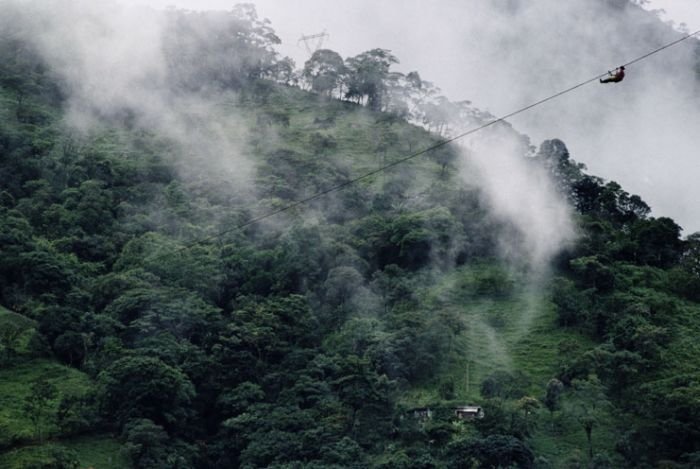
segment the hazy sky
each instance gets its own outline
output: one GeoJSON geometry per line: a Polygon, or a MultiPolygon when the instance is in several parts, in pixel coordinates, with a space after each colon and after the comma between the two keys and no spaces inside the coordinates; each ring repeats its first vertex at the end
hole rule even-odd
{"type": "MultiPolygon", "coordinates": [[[[297,41],[301,35],[327,31],[331,36],[324,45],[347,57],[375,47],[390,49],[401,61],[399,71],[418,70],[423,78],[440,86],[451,100],[466,99],[496,115],[502,115],[600,73],[650,50],[644,23],[621,25],[596,9],[597,2],[540,0],[536,2],[521,2],[512,16],[494,12],[494,5],[516,4],[505,0],[356,0],[340,1],[318,0],[253,0],[261,17],[269,18],[283,43],[279,51],[302,64],[308,54],[297,41]]],[[[512,120],[515,127],[529,134],[536,145],[546,138],[561,138],[567,143],[574,159],[586,164],[592,173],[621,183],[627,191],[640,194],[652,207],[656,216],[670,215],[685,228],[685,235],[700,229],[700,187],[694,177],[700,173],[700,160],[696,156],[699,144],[700,112],[688,58],[676,49],[659,54],[631,69],[624,83],[603,87],[593,84],[512,120]]],[[[687,25],[688,30],[700,29],[700,0],[651,0],[646,9],[663,8],[668,13],[662,18],[687,25]]],[[[163,8],[169,5],[193,9],[229,9],[237,0],[118,0],[125,3],[163,8]]],[[[659,38],[656,44],[675,38],[659,38]]]]}
{"type": "MultiPolygon", "coordinates": [[[[260,16],[271,20],[274,28],[283,41],[281,48],[284,54],[292,57],[301,62],[307,57],[304,48],[298,41],[301,36],[319,33],[325,30],[330,36],[325,45],[348,55],[363,51],[372,47],[382,47],[399,50],[406,37],[392,35],[391,31],[374,30],[375,22],[366,23],[369,16],[366,12],[378,11],[377,5],[395,7],[398,21],[414,20],[419,27],[421,22],[421,17],[405,18],[402,13],[416,6],[426,8],[427,2],[419,0],[349,0],[345,1],[333,0],[245,0],[256,5],[260,16]],[[371,41],[374,37],[380,39],[379,44],[371,41]]],[[[646,9],[662,9],[666,12],[661,17],[677,24],[685,23],[691,31],[700,30],[700,0],[649,0],[646,9]]],[[[228,10],[238,0],[118,0],[120,3],[151,6],[155,8],[165,8],[169,6],[198,10],[215,9],[228,10]]],[[[445,62],[458,58],[458,54],[449,53],[440,55],[436,58],[445,62]]],[[[431,28],[430,32],[420,36],[429,41],[432,34],[440,35],[440,30],[431,28]]],[[[403,63],[412,63],[411,56],[402,56],[403,63]]],[[[455,3],[451,0],[442,0],[443,3],[455,3]]],[[[435,9],[439,3],[434,3],[430,6],[435,9]]],[[[455,17],[455,23],[459,24],[459,17],[455,17]]],[[[447,89],[443,83],[442,88],[447,89]]]]}
{"type": "Polygon", "coordinates": [[[700,29],[700,0],[651,0],[650,4],[646,7],[649,9],[661,9],[665,10],[664,18],[672,21],[677,24],[685,23],[690,31],[695,31],[700,29]]]}

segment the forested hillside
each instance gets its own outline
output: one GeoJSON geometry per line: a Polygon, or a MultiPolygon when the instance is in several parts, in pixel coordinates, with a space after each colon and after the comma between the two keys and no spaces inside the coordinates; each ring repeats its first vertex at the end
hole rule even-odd
{"type": "Polygon", "coordinates": [[[682,228],[615,183],[588,174],[556,137],[535,145],[505,122],[486,129],[483,144],[498,152],[506,140],[526,170],[543,176],[570,208],[576,237],[533,254],[527,233],[513,220],[498,214],[470,159],[473,148],[452,142],[382,171],[373,171],[437,144],[456,131],[487,122],[493,117],[466,102],[452,103],[416,72],[401,74],[391,68],[400,60],[382,48],[347,58],[321,48],[299,67],[276,52],[277,35],[249,4],[224,13],[169,10],[164,15],[163,69],[143,76],[129,70],[129,87],[119,87],[119,73],[98,75],[109,84],[91,83],[85,69],[65,66],[70,49],[47,53],[35,26],[15,2],[0,5],[0,293],[0,468],[201,468],[262,467],[295,468],[697,467],[700,463],[700,234],[681,237],[682,228]],[[479,405],[480,418],[459,417],[456,408],[479,405]]]}

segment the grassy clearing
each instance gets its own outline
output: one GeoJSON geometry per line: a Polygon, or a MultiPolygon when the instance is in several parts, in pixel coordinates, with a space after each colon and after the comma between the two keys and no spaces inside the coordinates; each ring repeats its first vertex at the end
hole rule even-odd
{"type": "Polygon", "coordinates": [[[65,448],[54,443],[50,443],[42,446],[29,446],[0,453],[0,468],[5,469],[22,469],[34,465],[39,465],[39,467],[43,467],[55,461],[55,452],[65,450],[65,448]]]}
{"type": "MultiPolygon", "coordinates": [[[[328,161],[337,166],[347,168],[350,177],[356,177],[418,150],[429,147],[437,141],[435,136],[420,128],[400,120],[395,120],[386,115],[379,115],[355,104],[329,99],[299,90],[281,88],[272,94],[268,103],[249,109],[262,119],[262,124],[250,121],[251,126],[269,126],[270,136],[265,141],[257,143],[257,151],[263,154],[282,148],[296,152],[303,156],[306,165],[328,161]],[[309,154],[309,149],[314,147],[312,141],[320,136],[330,139],[333,143],[331,148],[320,150],[318,154],[309,154]]],[[[423,170],[433,180],[439,167],[427,157],[405,164],[423,170]]],[[[383,181],[384,174],[372,180],[383,181]]]]}
{"type": "MultiPolygon", "coordinates": [[[[563,329],[556,324],[556,313],[545,292],[534,292],[527,288],[524,281],[502,271],[496,265],[482,264],[463,267],[424,294],[424,301],[432,307],[457,312],[464,322],[465,329],[453,345],[450,363],[434,381],[408,391],[403,400],[407,406],[428,406],[440,402],[438,387],[441,382],[450,381],[455,382],[456,402],[476,403],[482,400],[480,393],[481,382],[494,371],[520,372],[527,376],[529,383],[527,394],[542,400],[547,382],[556,375],[563,357],[562,349],[586,350],[594,345],[589,339],[572,330],[563,329]]],[[[586,435],[578,421],[564,411],[556,411],[553,416],[543,407],[536,415],[536,429],[530,441],[536,455],[544,457],[554,467],[567,467],[577,460],[588,461],[586,435]]],[[[604,451],[613,456],[616,433],[611,414],[593,431],[593,447],[595,452],[604,451]]],[[[575,402],[570,396],[564,395],[565,406],[576,406],[575,402]]]]}
{"type": "Polygon", "coordinates": [[[98,469],[122,469],[130,467],[129,461],[121,452],[121,446],[118,441],[109,436],[90,436],[50,443],[40,446],[27,446],[0,454],[0,468],[7,469],[22,469],[32,464],[42,463],[46,464],[55,461],[56,452],[66,452],[77,457],[81,469],[93,468],[98,469]]]}
{"type": "MultiPolygon", "coordinates": [[[[87,393],[93,385],[87,375],[73,368],[68,367],[47,359],[28,359],[28,343],[34,331],[34,321],[0,306],[0,326],[20,326],[24,331],[17,341],[16,354],[6,367],[0,369],[0,448],[35,440],[35,429],[23,410],[25,399],[29,394],[32,383],[43,377],[56,386],[59,392],[52,404],[56,409],[62,396],[67,394],[80,395],[87,393]]],[[[77,453],[81,468],[121,468],[128,467],[128,463],[121,454],[119,442],[109,437],[85,437],[47,443],[41,446],[37,445],[23,446],[0,453],[0,468],[23,468],[35,463],[49,463],[55,460],[55,456],[65,449],[77,453]]],[[[44,430],[49,438],[59,438],[61,429],[54,425],[50,425],[44,430]]]]}
{"type": "Polygon", "coordinates": [[[78,454],[82,469],[90,467],[102,469],[121,469],[131,467],[128,460],[121,451],[121,444],[115,439],[109,436],[89,436],[63,441],[62,444],[68,448],[74,450],[78,454]]]}
{"type": "MultiPolygon", "coordinates": [[[[92,384],[87,375],[79,371],[45,359],[35,359],[18,364],[9,368],[0,369],[0,430],[0,447],[9,445],[12,441],[25,441],[33,439],[35,431],[32,424],[23,411],[24,400],[29,393],[31,384],[40,378],[44,378],[56,386],[59,392],[58,398],[54,400],[54,405],[58,406],[61,396],[68,394],[83,395],[91,389],[92,384]]],[[[58,432],[58,428],[48,428],[48,435],[54,435],[58,432]]]]}
{"type": "Polygon", "coordinates": [[[29,354],[29,342],[35,330],[36,322],[25,316],[14,312],[0,306],[0,334],[2,338],[0,345],[0,367],[4,361],[1,360],[9,361],[15,355],[25,355],[29,354]],[[12,347],[8,352],[7,348],[8,344],[12,347]]]}

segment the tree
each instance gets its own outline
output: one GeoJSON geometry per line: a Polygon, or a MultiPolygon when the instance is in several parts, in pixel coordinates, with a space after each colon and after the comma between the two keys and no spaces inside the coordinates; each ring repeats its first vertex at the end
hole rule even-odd
{"type": "Polygon", "coordinates": [[[650,383],[640,386],[638,397],[638,406],[650,419],[650,428],[646,429],[642,428],[628,439],[626,457],[632,460],[639,457],[640,448],[651,449],[653,460],[666,459],[681,459],[683,455],[690,456],[700,451],[700,428],[697,424],[700,418],[700,385],[697,380],[697,375],[693,372],[686,374],[678,374],[668,379],[650,383]]]}
{"type": "Polygon", "coordinates": [[[372,437],[377,436],[388,430],[392,404],[389,394],[394,384],[387,377],[378,375],[367,360],[354,356],[350,356],[339,360],[340,367],[332,383],[332,388],[337,394],[343,406],[347,408],[348,412],[346,419],[347,429],[358,442],[368,444],[372,441],[372,437]]]}
{"type": "Polygon", "coordinates": [[[320,49],[315,51],[309,60],[305,62],[303,72],[304,78],[310,82],[313,91],[330,96],[334,90],[338,87],[345,72],[345,65],[341,56],[337,53],[328,49],[320,49]]]}
{"type": "Polygon", "coordinates": [[[532,431],[536,423],[536,422],[532,420],[532,416],[536,413],[541,406],[539,401],[535,398],[531,396],[524,396],[518,400],[516,404],[518,409],[522,411],[525,421],[525,423],[528,428],[528,433],[532,431]]]}
{"type": "Polygon", "coordinates": [[[114,266],[114,270],[127,273],[129,269],[142,268],[156,275],[164,281],[174,286],[176,285],[197,292],[204,298],[216,303],[220,296],[220,283],[222,276],[216,251],[208,246],[194,246],[183,250],[179,244],[160,234],[148,233],[140,237],[130,240],[123,248],[114,266]]]}
{"type": "Polygon", "coordinates": [[[53,350],[60,359],[69,365],[73,366],[74,365],[79,367],[82,363],[86,356],[87,346],[87,338],[82,334],[72,331],[67,331],[56,338],[53,345],[53,350]]]}
{"type": "Polygon", "coordinates": [[[700,277],[700,232],[696,232],[688,236],[685,244],[685,248],[681,260],[681,266],[688,271],[698,277],[700,277]]]}
{"type": "Polygon", "coordinates": [[[81,467],[78,455],[75,451],[59,445],[53,444],[49,444],[42,447],[41,455],[40,459],[26,461],[22,467],[28,469],[78,469],[81,467]]]}
{"type": "Polygon", "coordinates": [[[294,60],[288,57],[283,58],[272,65],[270,73],[276,82],[289,86],[299,86],[299,77],[298,72],[295,71],[295,64],[294,60]]]}
{"type": "Polygon", "coordinates": [[[669,332],[666,328],[653,325],[648,320],[641,316],[630,314],[615,322],[611,329],[610,333],[614,347],[619,350],[629,350],[637,353],[651,364],[654,364],[660,357],[664,346],[669,342],[670,336],[669,332]]]}
{"type": "Polygon", "coordinates": [[[62,194],[64,198],[64,207],[70,212],[70,222],[79,225],[87,234],[92,234],[103,231],[111,226],[115,218],[114,211],[115,203],[113,199],[113,193],[106,188],[106,183],[100,180],[88,180],[81,183],[80,187],[75,189],[68,189],[62,194]]]}
{"type": "Polygon", "coordinates": [[[570,261],[570,266],[585,288],[595,288],[598,292],[605,293],[611,291],[614,287],[615,278],[613,272],[599,260],[597,256],[589,256],[574,259],[570,261]]]}
{"type": "Polygon", "coordinates": [[[239,3],[229,12],[223,13],[174,10],[169,12],[166,26],[165,53],[170,70],[178,85],[195,90],[215,84],[236,89],[240,89],[260,78],[273,78],[277,73],[278,54],[273,48],[281,42],[268,21],[259,19],[255,7],[252,3],[239,3]]]}
{"type": "Polygon", "coordinates": [[[79,265],[76,256],[57,252],[55,248],[47,242],[42,242],[31,252],[22,253],[18,256],[21,267],[21,275],[26,289],[30,294],[39,295],[45,293],[53,294],[59,297],[63,297],[70,291],[71,287],[81,280],[79,265]]]}
{"type": "Polygon", "coordinates": [[[450,443],[447,448],[447,455],[449,467],[457,469],[468,469],[475,467],[474,461],[478,467],[491,468],[509,467],[532,468],[534,461],[534,455],[527,445],[517,438],[506,435],[491,435],[484,438],[462,439],[450,443]]]}
{"type": "Polygon", "coordinates": [[[244,382],[232,389],[224,391],[217,400],[217,406],[224,417],[235,416],[241,414],[254,403],[262,401],[265,394],[261,387],[250,382],[244,382]]]}
{"type": "Polygon", "coordinates": [[[441,382],[438,388],[438,394],[442,400],[452,400],[456,398],[455,388],[455,384],[452,379],[448,379],[448,380],[441,382]]]}
{"type": "Polygon", "coordinates": [[[183,420],[190,414],[188,406],[195,394],[194,387],[186,376],[177,369],[170,366],[155,358],[135,356],[119,359],[99,374],[98,378],[100,403],[103,411],[121,426],[132,418],[146,418],[167,429],[182,425],[183,420]]]}
{"type": "Polygon", "coordinates": [[[43,444],[44,431],[47,425],[51,424],[55,419],[55,400],[58,395],[58,388],[52,383],[43,377],[34,381],[30,387],[30,393],[25,397],[23,410],[28,419],[32,422],[41,444],[43,444]]]}
{"type": "Polygon", "coordinates": [[[583,177],[582,171],[584,167],[573,162],[570,158],[570,153],[564,142],[558,139],[546,140],[541,144],[536,157],[543,165],[554,179],[556,186],[560,193],[574,199],[571,191],[574,183],[583,177]]]}
{"type": "Polygon", "coordinates": [[[547,384],[545,394],[543,401],[546,408],[550,411],[550,415],[553,417],[554,412],[559,409],[560,405],[561,397],[564,387],[563,383],[559,380],[555,378],[551,378],[547,384]]]}
{"type": "Polygon", "coordinates": [[[599,206],[598,199],[602,191],[602,179],[592,176],[586,175],[576,182],[572,188],[572,195],[575,202],[576,209],[581,213],[585,214],[590,212],[594,212],[599,206]]]}
{"type": "Polygon", "coordinates": [[[576,379],[572,381],[573,394],[573,398],[570,404],[570,412],[583,428],[587,438],[589,458],[593,459],[593,450],[592,435],[593,431],[603,420],[610,405],[605,393],[605,389],[597,377],[593,375],[584,380],[576,379]]]}
{"type": "Polygon", "coordinates": [[[389,50],[381,49],[371,49],[347,60],[348,73],[346,97],[350,99],[354,99],[360,102],[365,98],[367,99],[367,104],[370,109],[378,111],[382,109],[384,99],[387,89],[387,82],[390,76],[389,71],[392,64],[398,63],[398,59],[391,54],[389,50]]]}
{"type": "Polygon", "coordinates": [[[310,135],[310,144],[313,150],[316,155],[324,155],[331,151],[337,147],[337,142],[332,136],[328,135],[324,135],[317,132],[310,135]]]}
{"type": "Polygon", "coordinates": [[[79,434],[88,430],[98,423],[99,418],[95,393],[91,391],[87,394],[64,394],[61,399],[57,411],[57,423],[61,430],[62,435],[72,435],[79,434]]]}
{"type": "Polygon", "coordinates": [[[404,270],[394,264],[390,264],[385,266],[383,270],[378,270],[374,272],[370,286],[373,291],[381,297],[384,308],[385,314],[398,303],[410,303],[413,301],[414,287],[407,277],[404,270]]]}
{"type": "Polygon", "coordinates": [[[672,290],[696,302],[700,301],[700,232],[696,232],[688,236],[684,244],[684,248],[680,260],[679,265],[670,272],[670,282],[672,290]]]}
{"type": "Polygon", "coordinates": [[[642,220],[633,225],[631,236],[637,246],[635,254],[635,260],[639,263],[662,268],[668,268],[676,264],[679,260],[683,252],[683,243],[680,238],[681,227],[675,223],[672,219],[665,217],[642,220]]]}
{"type": "MultiPolygon", "coordinates": [[[[180,289],[167,290],[161,291],[147,291],[151,296],[143,299],[148,302],[133,312],[138,316],[127,322],[127,328],[124,335],[125,340],[135,343],[147,337],[154,336],[166,331],[180,339],[184,339],[196,345],[200,345],[214,336],[220,320],[219,310],[201,299],[202,298],[188,291],[180,289]]],[[[122,298],[128,299],[130,291],[111,305],[109,311],[116,311],[111,307],[117,305],[122,298]]],[[[140,290],[136,292],[143,294],[140,290]]]]}
{"type": "Polygon", "coordinates": [[[0,344],[4,348],[6,361],[9,363],[16,352],[16,349],[18,345],[19,339],[26,329],[24,329],[18,325],[4,321],[0,326],[0,344]]]}
{"type": "Polygon", "coordinates": [[[483,435],[509,435],[519,439],[524,439],[530,435],[532,427],[516,402],[505,400],[498,398],[484,400],[481,405],[484,412],[484,418],[473,420],[472,425],[483,435]]]}
{"type": "Polygon", "coordinates": [[[440,135],[446,135],[449,131],[450,125],[458,120],[458,107],[444,96],[437,96],[430,100],[421,103],[420,108],[422,112],[422,123],[427,126],[428,130],[434,131],[440,135]]]}
{"type": "Polygon", "coordinates": [[[132,461],[134,467],[149,469],[184,469],[193,467],[192,450],[188,445],[177,444],[173,442],[162,427],[147,419],[136,419],[127,422],[121,436],[125,440],[124,451],[132,461]]]}
{"type": "Polygon", "coordinates": [[[363,282],[362,275],[357,270],[352,267],[344,266],[340,266],[330,270],[327,278],[324,283],[325,299],[330,304],[343,308],[347,305],[362,286],[363,282]]]}
{"type": "Polygon", "coordinates": [[[534,455],[527,445],[520,440],[511,436],[497,435],[492,435],[482,440],[477,440],[472,444],[471,449],[483,466],[490,467],[505,467],[513,465],[523,468],[528,468],[532,467],[534,459],[534,455]]]}
{"type": "Polygon", "coordinates": [[[530,381],[524,373],[518,371],[511,373],[504,371],[495,371],[488,375],[482,382],[480,390],[481,395],[486,398],[493,398],[497,397],[504,398],[513,398],[518,399],[524,397],[530,381]]]}
{"type": "Polygon", "coordinates": [[[40,315],[38,327],[38,331],[45,336],[49,343],[53,344],[56,339],[67,331],[76,331],[80,329],[82,314],[78,309],[66,306],[52,305],[48,306],[37,311],[40,315]]]}
{"type": "Polygon", "coordinates": [[[588,318],[589,312],[592,303],[590,291],[582,291],[576,288],[575,284],[571,280],[561,277],[555,277],[552,282],[552,301],[556,307],[559,326],[567,327],[585,323],[588,318]]]}
{"type": "Polygon", "coordinates": [[[24,333],[31,329],[34,325],[34,321],[21,315],[9,311],[5,312],[0,310],[0,346],[4,348],[6,360],[9,362],[15,354],[19,345],[20,339],[24,333]]]}

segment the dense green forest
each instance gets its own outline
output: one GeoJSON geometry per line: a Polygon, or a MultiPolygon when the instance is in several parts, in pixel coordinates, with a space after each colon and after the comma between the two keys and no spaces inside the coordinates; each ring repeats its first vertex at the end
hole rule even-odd
{"type": "Polygon", "coordinates": [[[478,182],[464,183],[460,146],[449,144],[320,197],[312,197],[436,143],[462,125],[480,125],[493,117],[465,102],[452,103],[416,72],[402,74],[391,69],[400,60],[381,48],[344,59],[333,50],[319,49],[299,68],[274,50],[279,41],[271,26],[245,3],[226,13],[167,12],[168,101],[189,104],[181,119],[199,140],[190,146],[128,105],[87,109],[92,125],[78,129],[70,119],[72,88],[17,24],[1,23],[10,34],[0,34],[0,468],[205,468],[258,467],[295,468],[699,467],[700,451],[700,234],[681,237],[681,227],[668,217],[651,217],[649,205],[617,184],[592,175],[571,157],[565,143],[553,137],[536,146],[506,123],[493,126],[488,135],[519,141],[526,164],[545,172],[574,212],[578,238],[558,253],[545,273],[501,255],[500,238],[522,243],[509,221],[494,216],[478,182]],[[455,408],[479,405],[484,418],[459,418],[455,408]],[[219,132],[225,134],[226,150],[216,145],[219,132]]]}

